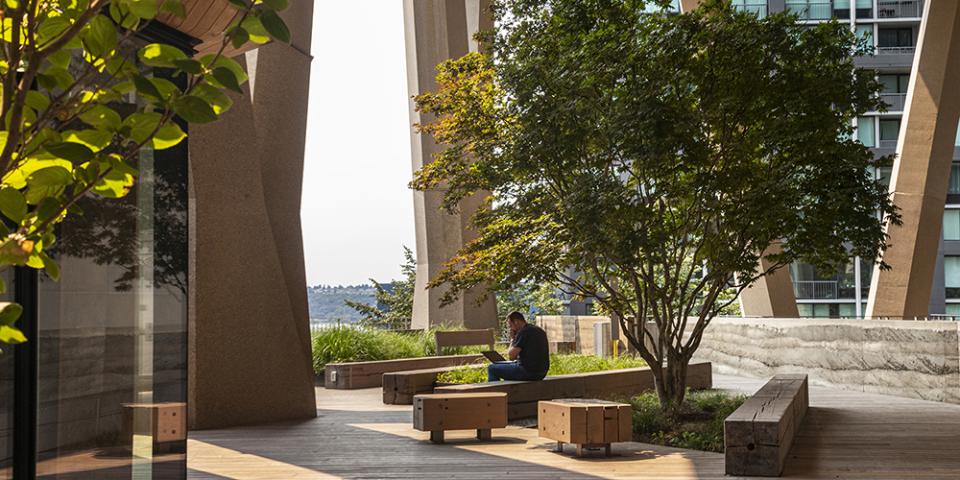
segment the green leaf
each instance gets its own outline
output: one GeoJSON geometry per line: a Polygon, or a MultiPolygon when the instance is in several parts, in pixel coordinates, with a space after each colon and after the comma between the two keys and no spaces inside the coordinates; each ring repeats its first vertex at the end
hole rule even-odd
{"type": "Polygon", "coordinates": [[[72,179],[72,175],[70,171],[60,166],[54,166],[41,169],[31,173],[27,180],[27,184],[31,187],[39,187],[62,186],[71,183],[72,179]]]}
{"type": "Polygon", "coordinates": [[[258,16],[251,15],[246,17],[240,25],[247,33],[251,41],[260,44],[264,44],[270,41],[270,35],[258,16]]]}
{"type": "Polygon", "coordinates": [[[282,11],[288,8],[288,0],[264,0],[263,3],[273,9],[277,11],[282,11]]]}
{"type": "Polygon", "coordinates": [[[23,333],[18,329],[12,326],[6,325],[0,325],[0,343],[15,344],[26,342],[28,340],[23,333]]]}
{"type": "Polygon", "coordinates": [[[196,75],[203,73],[203,65],[198,61],[191,59],[181,59],[179,60],[172,60],[173,65],[178,69],[186,73],[196,75]]]}
{"type": "Polygon", "coordinates": [[[285,43],[289,43],[291,39],[290,31],[284,22],[277,13],[272,10],[264,10],[260,16],[260,20],[267,32],[275,39],[285,43]]]}
{"type": "Polygon", "coordinates": [[[196,96],[190,95],[186,95],[175,100],[172,105],[175,113],[188,122],[193,123],[209,123],[217,120],[218,116],[208,102],[196,96]]]}
{"type": "Polygon", "coordinates": [[[155,67],[176,68],[175,61],[189,60],[187,55],[180,49],[170,45],[158,43],[152,43],[141,48],[138,52],[138,57],[143,64],[150,66],[155,67]]]}
{"type": "Polygon", "coordinates": [[[120,198],[126,195],[134,183],[134,171],[120,162],[115,162],[112,164],[103,164],[100,168],[105,169],[110,168],[109,172],[93,187],[93,192],[101,196],[108,198],[120,198]]]}
{"type": "Polygon", "coordinates": [[[17,189],[9,187],[0,188],[0,211],[8,218],[18,224],[19,224],[27,213],[27,203],[23,194],[17,189]]]}
{"type": "Polygon", "coordinates": [[[240,48],[250,40],[250,36],[248,32],[240,26],[236,26],[229,34],[231,43],[234,48],[240,48]]]}
{"type": "Polygon", "coordinates": [[[94,152],[89,148],[82,144],[71,142],[62,142],[45,145],[45,150],[53,155],[57,158],[62,158],[77,163],[81,163],[89,160],[94,157],[94,152]]]}
{"type": "Polygon", "coordinates": [[[238,93],[244,93],[240,86],[234,73],[229,69],[225,67],[218,67],[213,70],[213,77],[223,86],[238,93]]]}
{"type": "Polygon", "coordinates": [[[135,142],[139,144],[147,141],[158,127],[162,118],[161,114],[154,112],[138,112],[132,114],[125,119],[123,123],[125,128],[129,129],[129,137],[135,142]]]}
{"type": "Polygon", "coordinates": [[[170,13],[181,19],[186,17],[186,11],[184,6],[180,0],[167,0],[162,4],[161,9],[162,11],[170,13]]]}
{"type": "Polygon", "coordinates": [[[117,32],[115,24],[107,17],[103,15],[96,15],[88,24],[81,33],[80,37],[88,53],[95,57],[104,58],[112,55],[117,45],[117,32]]]}
{"type": "Polygon", "coordinates": [[[43,263],[43,267],[48,277],[55,281],[58,281],[60,277],[60,269],[58,264],[50,257],[43,252],[39,252],[39,256],[43,263]]]}
{"type": "Polygon", "coordinates": [[[155,150],[164,150],[176,146],[187,136],[177,124],[171,121],[166,124],[158,130],[157,134],[153,138],[151,144],[155,150]]]}
{"type": "Polygon", "coordinates": [[[164,97],[154,84],[148,79],[140,75],[136,75],[132,80],[137,90],[141,95],[153,98],[157,100],[163,101],[164,97]]]}
{"type": "Polygon", "coordinates": [[[117,112],[110,108],[102,105],[97,105],[78,116],[82,121],[95,128],[102,130],[116,131],[120,126],[122,121],[120,116],[117,112]]]}
{"type": "Polygon", "coordinates": [[[99,130],[88,130],[75,131],[71,130],[63,132],[63,139],[68,142],[78,143],[84,145],[96,153],[106,148],[111,144],[114,135],[110,132],[99,130]]]}
{"type": "Polygon", "coordinates": [[[157,14],[159,10],[158,0],[125,0],[124,3],[129,9],[131,13],[142,19],[147,20],[153,19],[157,14]]]}
{"type": "Polygon", "coordinates": [[[211,105],[217,115],[221,115],[232,107],[233,101],[224,91],[220,89],[205,83],[201,83],[194,88],[193,95],[197,96],[201,98],[211,105]]]}

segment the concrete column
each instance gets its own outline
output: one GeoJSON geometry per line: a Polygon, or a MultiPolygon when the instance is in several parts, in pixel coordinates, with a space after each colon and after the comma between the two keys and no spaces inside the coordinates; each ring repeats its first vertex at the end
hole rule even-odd
{"type": "MultiPolygon", "coordinates": [[[[413,328],[426,328],[439,325],[462,326],[469,328],[491,328],[497,326],[496,307],[492,294],[482,302],[477,302],[483,292],[466,292],[453,304],[441,307],[440,299],[445,291],[441,288],[427,289],[426,284],[438,274],[445,264],[464,244],[476,237],[469,227],[471,216],[482,202],[484,194],[478,194],[461,202],[459,213],[449,214],[440,210],[443,190],[414,192],[417,268],[412,324],[413,328]]],[[[490,0],[404,0],[404,12],[406,39],[408,86],[410,96],[410,116],[412,124],[427,122],[431,120],[415,110],[412,96],[435,89],[436,65],[448,59],[457,58],[478,48],[472,36],[477,30],[491,28],[492,24],[488,9],[490,0]]],[[[412,166],[415,171],[432,161],[433,155],[442,149],[428,136],[421,135],[412,130],[412,166]]]]}
{"type": "Polygon", "coordinates": [[[868,318],[911,318],[928,316],[943,214],[960,111],[960,94],[957,89],[960,84],[960,3],[953,1],[927,1],[924,6],[925,10],[911,76],[890,186],[893,201],[901,210],[903,226],[888,228],[890,248],[883,254],[883,260],[893,268],[885,272],[875,267],[866,312],[868,318]]]}
{"type": "Polygon", "coordinates": [[[273,43],[236,58],[246,66],[251,78],[243,94],[230,93],[235,106],[216,123],[191,126],[189,143],[191,172],[190,251],[189,418],[191,428],[198,429],[314,417],[316,413],[300,219],[300,200],[311,58],[309,54],[313,4],[312,0],[293,1],[283,15],[293,35],[292,45],[273,43]]]}
{"type": "MultiPolygon", "coordinates": [[[[740,298],[742,316],[759,317],[794,318],[799,317],[798,309],[788,268],[784,267],[755,281],[752,285],[741,293],[740,298]]],[[[768,255],[778,253],[781,249],[781,244],[778,242],[773,244],[764,252],[760,262],[759,271],[767,270],[772,264],[764,257],[768,255]]]]}
{"type": "Polygon", "coordinates": [[[701,2],[698,0],[680,0],[680,4],[681,12],[689,12],[697,8],[701,2]]]}

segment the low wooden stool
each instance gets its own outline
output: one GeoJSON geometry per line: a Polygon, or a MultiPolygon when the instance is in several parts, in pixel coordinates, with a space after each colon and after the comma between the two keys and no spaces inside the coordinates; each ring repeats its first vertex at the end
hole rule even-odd
{"type": "Polygon", "coordinates": [[[481,440],[490,440],[492,428],[503,428],[507,426],[507,393],[490,392],[490,393],[452,394],[425,394],[415,395],[413,401],[413,428],[422,431],[429,431],[431,443],[444,443],[444,430],[477,430],[477,438],[481,440]]]}
{"type": "Polygon", "coordinates": [[[557,452],[562,452],[564,443],[576,444],[576,454],[581,457],[584,449],[604,447],[606,457],[611,455],[611,443],[632,441],[632,406],[625,404],[593,399],[559,399],[538,402],[538,424],[539,436],[557,441],[557,452]]]}

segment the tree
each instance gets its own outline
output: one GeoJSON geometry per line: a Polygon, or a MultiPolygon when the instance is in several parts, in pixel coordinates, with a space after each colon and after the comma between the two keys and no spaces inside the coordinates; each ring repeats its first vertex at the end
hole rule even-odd
{"type": "Polygon", "coordinates": [[[560,315],[563,311],[563,302],[557,295],[556,287],[551,284],[540,284],[529,282],[522,282],[496,292],[497,312],[501,338],[510,338],[509,327],[506,318],[511,312],[518,311],[526,315],[528,321],[533,321],[538,315],[560,315]]]}
{"type": "Polygon", "coordinates": [[[362,325],[393,329],[402,328],[409,328],[412,315],[413,298],[416,274],[416,261],[411,250],[407,246],[403,246],[404,262],[400,267],[405,280],[394,280],[388,287],[370,278],[376,290],[375,296],[376,304],[372,305],[348,300],[344,300],[345,304],[360,313],[363,317],[360,322],[362,325]]]}
{"type": "MultiPolygon", "coordinates": [[[[55,227],[69,215],[80,213],[85,197],[121,198],[130,190],[136,176],[135,161],[143,147],[161,150],[177,146],[186,136],[178,122],[203,123],[215,121],[232,106],[226,90],[240,91],[248,76],[239,64],[223,55],[229,46],[238,48],[250,42],[265,43],[272,39],[288,42],[291,34],[277,13],[286,8],[289,0],[229,0],[238,13],[225,31],[219,52],[194,59],[176,46],[160,42],[147,44],[142,38],[143,30],[160,15],[185,16],[182,0],[4,0],[0,6],[0,116],[5,122],[0,139],[0,269],[18,265],[45,270],[51,279],[59,278],[59,268],[46,252],[56,240],[55,227]]],[[[22,312],[19,305],[8,303],[0,311],[0,343],[18,343],[27,340],[14,323],[22,312]]]]}
{"type": "Polygon", "coordinates": [[[779,14],[760,19],[715,0],[688,14],[649,13],[647,2],[636,0],[499,0],[492,9],[498,29],[482,37],[486,49],[439,65],[436,90],[415,98],[427,121],[418,128],[445,148],[414,176],[414,189],[445,189],[444,208],[455,210],[459,201],[477,191],[493,192],[472,220],[478,237],[463,248],[430,284],[451,286],[449,300],[465,289],[489,283],[495,288],[520,281],[555,282],[569,293],[589,297],[617,316],[628,339],[652,368],[661,405],[671,411],[683,402],[687,366],[712,318],[737,296],[717,301],[728,288],[738,294],[759,278],[801,259],[830,272],[852,255],[876,259],[887,244],[882,220],[898,225],[899,216],[884,187],[869,174],[878,161],[865,146],[853,139],[855,118],[863,112],[882,109],[874,72],[856,70],[852,56],[866,51],[846,26],[835,22],[811,26],[797,24],[795,15],[779,14]],[[758,269],[762,255],[770,268],[758,269]]]}

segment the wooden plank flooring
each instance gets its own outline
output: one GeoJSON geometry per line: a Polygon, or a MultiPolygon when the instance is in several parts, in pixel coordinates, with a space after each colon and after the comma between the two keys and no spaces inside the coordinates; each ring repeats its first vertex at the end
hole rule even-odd
{"type": "MultiPolygon", "coordinates": [[[[537,436],[537,429],[512,426],[494,430],[492,442],[477,442],[471,432],[447,432],[447,445],[430,445],[427,433],[411,429],[411,406],[382,405],[380,388],[345,391],[317,389],[319,418],[310,421],[241,428],[192,432],[188,447],[189,478],[202,479],[428,478],[483,479],[508,477],[512,479],[725,479],[721,454],[682,450],[637,443],[615,444],[613,458],[581,458],[550,452],[554,444],[537,436]]],[[[956,405],[813,387],[810,391],[811,408],[787,461],[784,478],[813,479],[960,479],[960,406],[956,405]]],[[[752,392],[762,384],[761,380],[715,376],[716,387],[752,392]]]]}

